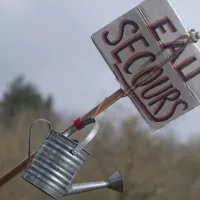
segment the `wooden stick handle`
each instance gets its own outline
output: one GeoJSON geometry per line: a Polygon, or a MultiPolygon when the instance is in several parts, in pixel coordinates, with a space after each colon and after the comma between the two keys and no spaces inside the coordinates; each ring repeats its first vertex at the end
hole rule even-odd
{"type": "MultiPolygon", "coordinates": [[[[125,92],[121,89],[118,90],[110,96],[105,99],[98,105],[82,117],[83,120],[88,118],[92,118],[100,114],[101,113],[113,104],[118,100],[121,98],[124,93],[125,92]]],[[[28,162],[28,158],[26,158],[16,166],[5,174],[0,178],[0,187],[1,187],[11,180],[13,178],[22,171],[27,166],[28,162]]],[[[31,153],[31,159],[35,154],[36,153],[35,151],[32,155],[31,153]]],[[[65,131],[61,132],[64,133],[65,131]]]]}
{"type": "MultiPolygon", "coordinates": [[[[0,178],[0,187],[1,187],[8,182],[18,174],[26,167],[28,162],[28,158],[27,158],[22,161],[16,166],[5,174],[0,178]]],[[[33,157],[36,152],[35,152],[29,157],[31,158],[33,157]]]]}
{"type": "Polygon", "coordinates": [[[113,104],[122,97],[123,94],[124,96],[124,91],[121,89],[118,90],[110,96],[106,98],[98,105],[82,117],[83,120],[88,118],[95,117],[101,113],[113,104]]]}

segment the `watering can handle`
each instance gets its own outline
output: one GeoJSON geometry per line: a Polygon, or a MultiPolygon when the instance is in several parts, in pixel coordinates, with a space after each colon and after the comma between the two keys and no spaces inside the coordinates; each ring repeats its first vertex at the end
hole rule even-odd
{"type": "Polygon", "coordinates": [[[31,146],[31,141],[32,129],[35,124],[40,121],[46,122],[48,124],[49,128],[49,132],[51,132],[52,128],[51,123],[48,121],[44,119],[39,119],[35,120],[32,124],[30,128],[29,137],[29,141],[28,156],[28,163],[30,160],[31,155],[30,157],[31,146]]]}
{"type": "Polygon", "coordinates": [[[99,125],[97,121],[94,119],[94,126],[90,133],[89,133],[83,141],[79,142],[77,146],[72,150],[72,154],[75,155],[77,155],[81,149],[82,150],[85,146],[87,146],[88,143],[94,138],[97,133],[99,129],[99,125]]]}

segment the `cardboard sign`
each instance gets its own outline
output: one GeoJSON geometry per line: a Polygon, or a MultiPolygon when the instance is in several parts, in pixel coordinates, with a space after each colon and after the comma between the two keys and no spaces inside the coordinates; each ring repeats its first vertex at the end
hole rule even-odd
{"type": "Polygon", "coordinates": [[[200,93],[200,87],[198,88],[200,77],[200,53],[198,47],[193,43],[188,45],[184,50],[180,50],[183,48],[188,37],[188,32],[184,27],[170,3],[166,0],[146,0],[136,7],[112,22],[91,36],[92,40],[116,77],[124,91],[130,93],[128,95],[140,113],[149,125],[152,131],[161,128],[171,121],[184,114],[199,105],[200,93]],[[163,61],[167,59],[179,49],[179,53],[176,56],[159,69],[155,70],[163,61]],[[136,89],[133,87],[143,80],[143,83],[139,85],[136,89]],[[146,77],[151,74],[152,76],[146,77]]]}

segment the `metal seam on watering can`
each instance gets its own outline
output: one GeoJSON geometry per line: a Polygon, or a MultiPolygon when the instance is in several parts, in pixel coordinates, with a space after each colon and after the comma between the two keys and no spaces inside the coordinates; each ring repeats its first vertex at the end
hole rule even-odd
{"type": "Polygon", "coordinates": [[[60,157],[63,157],[68,156],[68,160],[71,159],[69,160],[75,163],[73,164],[80,165],[83,163],[81,159],[73,156],[70,152],[66,150],[62,147],[62,148],[58,145],[50,141],[48,141],[44,143],[44,147],[45,147],[49,148],[48,147],[53,149],[53,151],[56,151],[54,152],[59,153],[60,157]]]}
{"type": "MultiPolygon", "coordinates": [[[[77,144],[73,141],[70,142],[74,144],[73,148],[68,145],[66,145],[68,144],[64,142],[67,142],[61,139],[63,138],[60,137],[61,140],[57,141],[56,141],[54,137],[50,136],[49,137],[49,141],[57,142],[58,144],[59,145],[60,145],[69,150],[70,152],[77,144]]],[[[83,152],[83,154],[77,154],[77,157],[80,157],[82,159],[86,159],[88,154],[89,153],[90,154],[87,150],[86,152],[86,156],[85,157],[83,152]]],[[[84,149],[83,150],[84,152],[84,149]]]]}

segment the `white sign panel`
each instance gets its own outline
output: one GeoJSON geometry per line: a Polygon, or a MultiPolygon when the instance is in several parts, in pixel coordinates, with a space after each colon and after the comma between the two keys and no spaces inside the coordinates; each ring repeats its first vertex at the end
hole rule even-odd
{"type": "Polygon", "coordinates": [[[184,46],[186,39],[179,36],[188,35],[188,31],[184,27],[170,3],[166,0],[146,0],[136,7],[112,22],[92,35],[92,40],[116,77],[125,92],[129,92],[129,97],[137,108],[140,113],[147,122],[152,130],[156,130],[164,126],[171,121],[184,114],[199,105],[200,93],[200,87],[198,88],[200,77],[200,54],[199,50],[195,44],[189,44],[184,51],[182,51],[161,68],[156,71],[147,79],[147,75],[154,70],[165,60],[176,51],[184,46]],[[142,80],[144,81],[135,90],[131,89],[142,80]]]}

